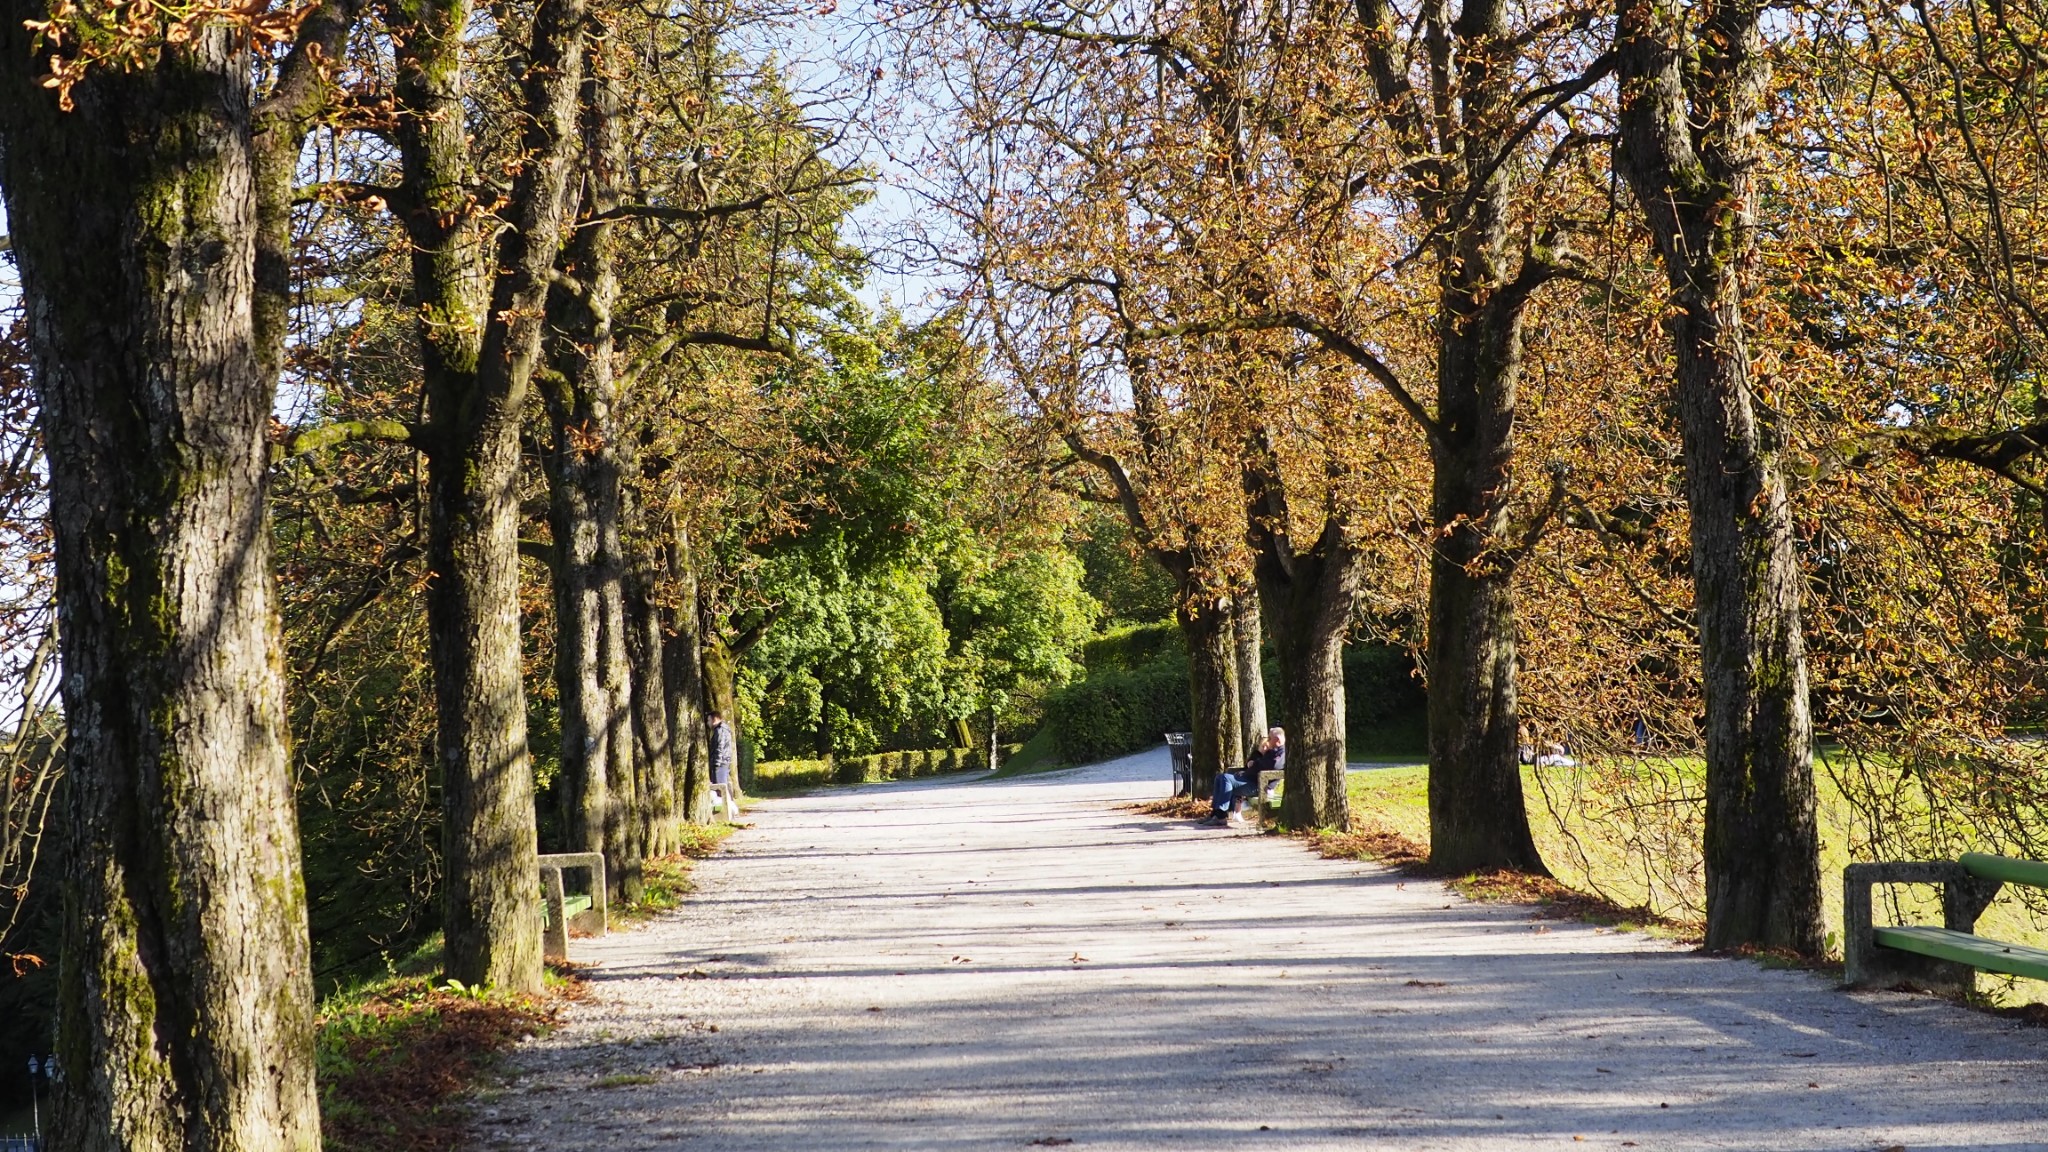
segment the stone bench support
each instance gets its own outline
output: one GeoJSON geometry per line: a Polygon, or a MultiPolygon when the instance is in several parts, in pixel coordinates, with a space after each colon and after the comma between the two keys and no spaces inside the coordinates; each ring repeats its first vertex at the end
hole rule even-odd
{"type": "Polygon", "coordinates": [[[1975,877],[1958,862],[1933,861],[1850,864],[1844,871],[1844,981],[1852,987],[1889,988],[1903,984],[1952,995],[1976,992],[1976,967],[1878,946],[1873,937],[1873,888],[1879,884],[1921,884],[1941,887],[1944,927],[1956,932],[1974,933],[1976,922],[2002,887],[2001,882],[1975,877]]]}
{"type": "Polygon", "coordinates": [[[602,853],[561,853],[539,855],[539,870],[547,916],[544,938],[544,956],[549,959],[566,959],[568,954],[568,935],[572,925],[567,914],[562,873],[567,870],[587,870],[590,875],[591,909],[576,915],[574,929],[588,934],[601,935],[608,931],[608,909],[606,891],[606,866],[602,853]]]}

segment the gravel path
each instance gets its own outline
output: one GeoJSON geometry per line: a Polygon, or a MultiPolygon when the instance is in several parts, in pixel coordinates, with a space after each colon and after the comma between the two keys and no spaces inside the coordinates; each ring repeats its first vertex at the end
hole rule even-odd
{"type": "Polygon", "coordinates": [[[508,1084],[479,1101],[474,1148],[597,1150],[1108,1149],[1518,1149],[1522,1148],[2048,1150],[2048,1034],[1912,995],[1844,995],[1817,976],[1692,955],[1636,935],[1532,919],[1525,908],[1476,905],[1369,864],[1318,860],[1287,839],[1209,830],[1115,810],[1116,803],[1164,794],[1166,761],[1161,750],[1086,769],[1003,782],[911,782],[763,802],[724,852],[698,866],[699,893],[674,917],[571,949],[595,965],[595,1001],[571,1009],[566,1027],[516,1051],[508,1084]]]}

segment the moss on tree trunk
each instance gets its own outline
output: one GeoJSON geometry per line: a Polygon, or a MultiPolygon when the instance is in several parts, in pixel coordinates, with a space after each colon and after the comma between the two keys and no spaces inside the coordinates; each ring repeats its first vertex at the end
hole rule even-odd
{"type": "Polygon", "coordinates": [[[267,427],[275,394],[253,318],[257,213],[251,115],[251,61],[235,33],[208,28],[143,68],[97,70],[74,90],[76,112],[60,112],[22,26],[41,6],[0,3],[0,176],[22,278],[49,474],[70,779],[64,824],[64,917],[57,1052],[65,1074],[56,1097],[52,1147],[69,1152],[317,1149],[319,1140],[312,1060],[313,1003],[299,838],[293,807],[266,495],[267,427]]]}

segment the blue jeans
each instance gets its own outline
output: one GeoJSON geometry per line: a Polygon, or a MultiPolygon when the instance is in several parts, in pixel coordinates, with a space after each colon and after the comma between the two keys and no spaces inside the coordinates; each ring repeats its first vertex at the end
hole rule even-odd
{"type": "Polygon", "coordinates": [[[1216,775],[1211,807],[1216,814],[1228,812],[1236,803],[1254,795],[1256,791],[1256,778],[1248,774],[1244,775],[1226,771],[1216,775]]]}

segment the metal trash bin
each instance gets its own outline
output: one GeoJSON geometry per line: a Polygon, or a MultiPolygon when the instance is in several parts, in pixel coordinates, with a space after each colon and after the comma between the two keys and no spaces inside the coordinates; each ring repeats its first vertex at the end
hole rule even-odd
{"type": "Polygon", "coordinates": [[[1163,735],[1170,753],[1172,778],[1172,796],[1193,796],[1193,765],[1192,732],[1168,732],[1163,735]]]}

